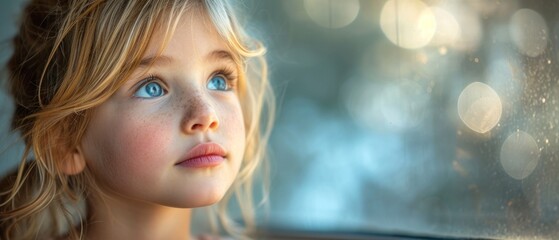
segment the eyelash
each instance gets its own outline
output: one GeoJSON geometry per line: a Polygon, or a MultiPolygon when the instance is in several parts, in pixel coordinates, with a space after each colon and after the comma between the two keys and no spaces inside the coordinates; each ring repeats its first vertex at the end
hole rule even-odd
{"type": "Polygon", "coordinates": [[[149,74],[146,78],[142,79],[141,81],[137,83],[137,87],[134,88],[133,95],[143,87],[150,83],[155,82],[160,83],[160,84],[162,87],[165,94],[168,93],[167,87],[166,87],[167,85],[162,82],[159,77],[153,74],[149,74]]]}
{"type": "Polygon", "coordinates": [[[147,77],[143,79],[141,84],[139,85],[142,86],[149,83],[159,81],[159,78],[156,76],[152,74],[149,74],[148,77],[147,77]]]}
{"type": "Polygon", "coordinates": [[[235,73],[235,69],[229,66],[226,66],[219,69],[212,74],[211,75],[209,79],[214,78],[212,77],[220,75],[224,77],[231,90],[235,90],[237,87],[237,80],[238,76],[235,73]]]}
{"type": "MultiPolygon", "coordinates": [[[[211,75],[209,79],[213,78],[212,77],[220,75],[224,77],[231,90],[236,90],[237,86],[237,76],[235,73],[235,69],[229,66],[224,66],[215,71],[211,75]]],[[[137,85],[138,87],[135,88],[134,93],[136,93],[139,89],[152,82],[157,82],[161,83],[164,92],[167,93],[166,85],[161,82],[160,78],[153,74],[149,74],[147,77],[140,81],[137,85]]]]}

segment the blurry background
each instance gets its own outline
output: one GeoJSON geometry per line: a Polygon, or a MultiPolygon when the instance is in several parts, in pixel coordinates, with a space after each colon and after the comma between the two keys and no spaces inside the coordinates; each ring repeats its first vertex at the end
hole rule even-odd
{"type": "Polygon", "coordinates": [[[6,87],[6,81],[7,73],[5,70],[6,64],[13,51],[10,45],[10,38],[14,36],[17,32],[17,23],[20,13],[23,9],[25,1],[21,0],[14,1],[8,0],[0,0],[0,177],[14,169],[22,155],[23,147],[22,141],[19,141],[18,134],[14,133],[10,131],[10,123],[14,108],[12,99],[6,87]]]}
{"type": "Polygon", "coordinates": [[[278,118],[272,138],[272,179],[270,220],[265,227],[319,231],[413,233],[446,236],[512,238],[548,238],[559,236],[559,110],[558,61],[559,1],[512,0],[296,0],[268,1],[254,0],[245,5],[268,47],[273,80],[279,101],[278,118]]]}
{"type": "MultiPolygon", "coordinates": [[[[272,81],[278,96],[277,120],[271,140],[272,181],[269,213],[260,220],[261,228],[304,231],[371,232],[446,236],[543,239],[559,235],[559,105],[558,66],[559,2],[539,0],[247,0],[238,5],[246,12],[247,28],[267,44],[272,81]]],[[[18,154],[18,145],[7,148],[15,140],[7,131],[11,103],[2,95],[0,171],[7,172],[7,160],[18,154]]],[[[0,10],[2,39],[15,33],[14,25],[21,3],[4,1],[0,10]]],[[[10,49],[1,49],[0,63],[5,64],[10,49]]]]}

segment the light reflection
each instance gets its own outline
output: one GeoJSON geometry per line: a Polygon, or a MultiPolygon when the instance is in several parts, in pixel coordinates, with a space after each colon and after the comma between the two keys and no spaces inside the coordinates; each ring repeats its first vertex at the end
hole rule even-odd
{"type": "Polygon", "coordinates": [[[427,5],[418,0],[388,0],[385,4],[381,12],[380,21],[381,29],[389,40],[396,45],[403,48],[412,49],[420,48],[425,46],[430,42],[434,35],[437,27],[437,23],[435,17],[427,5]]]}
{"type": "Polygon", "coordinates": [[[304,3],[305,9],[310,18],[319,25],[323,27],[330,28],[341,28],[346,26],[352,23],[356,18],[358,14],[360,9],[360,5],[358,0],[345,0],[343,1],[339,0],[335,1],[329,0],[305,0],[304,3]]]}
{"type": "Polygon", "coordinates": [[[509,136],[504,142],[501,148],[500,157],[500,161],[503,168],[508,175],[514,179],[521,180],[529,176],[534,170],[538,164],[540,156],[540,151],[536,142],[530,134],[522,131],[517,131],[509,136]]]}
{"type": "Polygon", "coordinates": [[[439,54],[442,56],[446,55],[448,51],[446,47],[440,47],[439,50],[439,54]]]}
{"type": "Polygon", "coordinates": [[[480,43],[483,36],[482,27],[479,15],[468,6],[460,2],[456,1],[450,2],[445,2],[444,7],[441,7],[450,13],[454,18],[457,22],[460,28],[460,35],[454,43],[453,48],[460,51],[473,51],[478,49],[480,43]]]}
{"type": "MultiPolygon", "coordinates": [[[[504,3],[500,0],[468,0],[467,3],[474,9],[484,15],[489,15],[495,13],[502,5],[506,4],[506,2],[504,3]]],[[[507,0],[507,2],[509,1],[513,1],[511,0],[507,0]]]]}
{"type": "Polygon", "coordinates": [[[499,121],[502,113],[502,104],[498,95],[489,85],[479,82],[474,82],[467,86],[461,93],[458,99],[458,110],[459,116],[466,126],[467,126],[472,130],[479,133],[486,133],[495,127],[499,121]]]}
{"type": "Polygon", "coordinates": [[[460,27],[454,16],[446,10],[442,8],[438,7],[430,7],[431,10],[436,20],[436,31],[429,45],[438,46],[449,46],[454,44],[460,38],[461,32],[460,27]]]}
{"type": "Polygon", "coordinates": [[[510,34],[513,42],[522,54],[532,57],[538,56],[546,50],[549,32],[545,21],[541,15],[530,9],[519,9],[512,17],[510,23],[510,34]]]}

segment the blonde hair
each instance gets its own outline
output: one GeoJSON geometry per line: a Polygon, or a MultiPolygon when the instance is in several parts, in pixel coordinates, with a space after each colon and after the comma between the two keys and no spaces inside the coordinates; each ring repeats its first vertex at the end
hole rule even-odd
{"type": "Polygon", "coordinates": [[[221,0],[156,0],[134,1],[72,0],[33,0],[24,11],[19,33],[14,39],[14,53],[8,64],[10,89],[17,107],[12,120],[12,128],[20,131],[26,145],[24,155],[16,173],[5,178],[2,182],[0,197],[0,232],[3,238],[26,239],[49,236],[54,237],[66,234],[73,239],[82,238],[85,218],[81,216],[77,204],[80,200],[99,193],[100,189],[95,183],[94,178],[88,169],[77,175],[65,175],[59,169],[69,150],[77,147],[85,132],[93,109],[107,100],[123,83],[139,64],[157,27],[163,28],[167,41],[173,33],[179,18],[186,10],[196,8],[204,10],[228,45],[237,55],[237,64],[243,74],[239,75],[239,95],[245,121],[247,144],[241,169],[232,187],[219,204],[217,213],[222,227],[237,238],[243,236],[254,228],[253,180],[255,173],[265,161],[265,148],[273,120],[274,100],[267,76],[267,65],[264,57],[265,49],[260,42],[251,38],[243,31],[233,13],[232,6],[221,0]],[[228,218],[228,203],[231,196],[237,197],[245,228],[241,228],[228,218]],[[75,228],[76,221],[81,225],[75,228]]]}

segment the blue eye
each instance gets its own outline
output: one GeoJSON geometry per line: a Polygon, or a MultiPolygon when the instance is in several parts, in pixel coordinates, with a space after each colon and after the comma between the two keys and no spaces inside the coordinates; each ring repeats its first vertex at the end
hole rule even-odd
{"type": "Polygon", "coordinates": [[[159,97],[164,95],[164,91],[162,86],[159,83],[155,82],[151,82],[149,83],[144,85],[139,88],[134,94],[134,96],[141,98],[154,98],[159,97]]]}
{"type": "Polygon", "coordinates": [[[207,88],[211,90],[226,91],[227,91],[231,88],[228,85],[227,81],[223,76],[219,75],[214,75],[209,81],[207,85],[207,88]]]}

